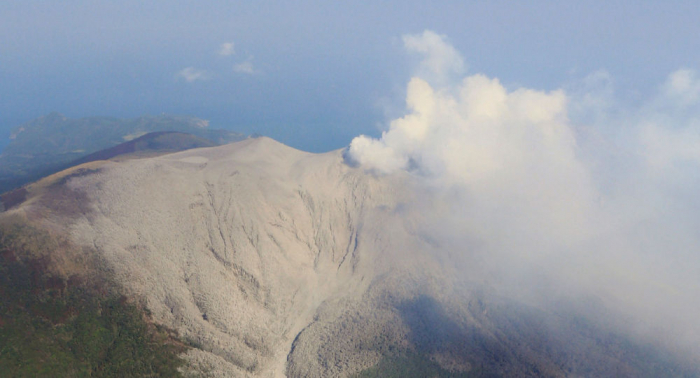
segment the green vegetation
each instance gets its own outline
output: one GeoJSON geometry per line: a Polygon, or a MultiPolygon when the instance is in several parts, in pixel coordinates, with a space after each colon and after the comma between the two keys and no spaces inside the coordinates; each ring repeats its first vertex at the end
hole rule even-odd
{"type": "Polygon", "coordinates": [[[67,279],[52,273],[51,249],[59,248],[59,244],[45,233],[30,226],[13,223],[0,225],[0,377],[120,377],[157,376],[172,377],[181,376],[177,369],[185,363],[177,356],[186,349],[169,331],[148,322],[143,310],[109,288],[106,282],[100,283],[73,276],[67,279]]]}

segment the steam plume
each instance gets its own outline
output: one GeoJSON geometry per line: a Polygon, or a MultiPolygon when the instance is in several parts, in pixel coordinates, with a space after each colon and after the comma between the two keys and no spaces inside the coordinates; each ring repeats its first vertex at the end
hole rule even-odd
{"type": "Polygon", "coordinates": [[[347,148],[347,159],[379,175],[408,170],[432,194],[431,203],[444,202],[451,211],[428,214],[424,232],[463,252],[465,272],[492,271],[514,295],[542,302],[554,294],[570,298],[595,297],[602,300],[626,322],[626,330],[670,344],[680,345],[698,355],[700,306],[700,205],[696,195],[700,182],[700,83],[694,70],[682,69],[671,73],[655,94],[640,106],[623,108],[615,97],[612,77],[602,70],[565,89],[546,91],[524,88],[507,89],[499,80],[478,73],[463,77],[463,59],[444,37],[430,31],[403,37],[406,50],[423,56],[415,76],[410,79],[406,93],[406,115],[391,121],[379,139],[359,135],[347,148]],[[480,268],[467,269],[475,264],[477,254],[480,268]]]}

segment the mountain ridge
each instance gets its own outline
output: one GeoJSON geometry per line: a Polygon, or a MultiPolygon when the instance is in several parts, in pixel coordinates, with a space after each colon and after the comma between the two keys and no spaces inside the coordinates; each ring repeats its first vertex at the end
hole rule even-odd
{"type": "Polygon", "coordinates": [[[498,294],[490,286],[458,278],[464,274],[457,266],[444,263],[448,253],[415,230],[420,214],[405,206],[420,200],[409,173],[379,176],[346,164],[342,149],[318,155],[299,151],[264,136],[222,146],[184,151],[146,159],[94,162],[53,178],[44,191],[4,214],[19,214],[55,233],[66,235],[79,249],[100,256],[128,296],[142,300],[155,322],[178,332],[186,344],[194,346],[185,356],[193,371],[208,371],[211,376],[278,377],[373,376],[387,375],[401,364],[425,368],[439,376],[623,376],[681,375],[690,370],[657,362],[661,359],[592,321],[578,321],[569,315],[533,308],[498,294]]]}
{"type": "Polygon", "coordinates": [[[0,154],[0,193],[15,188],[66,168],[74,161],[92,153],[124,143],[129,142],[151,132],[166,131],[184,132],[209,141],[215,145],[224,144],[243,139],[244,135],[226,130],[209,129],[209,121],[189,116],[146,116],[130,119],[123,119],[112,117],[69,118],[54,112],[27,122],[14,129],[10,136],[11,141],[0,154]]]}

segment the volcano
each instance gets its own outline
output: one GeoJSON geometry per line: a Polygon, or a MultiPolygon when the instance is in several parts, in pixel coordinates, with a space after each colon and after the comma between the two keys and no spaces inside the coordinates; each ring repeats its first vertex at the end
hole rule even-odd
{"type": "Polygon", "coordinates": [[[342,150],[316,154],[299,151],[262,136],[223,146],[196,149],[160,156],[118,161],[93,161],[46,178],[27,187],[24,201],[2,214],[2,218],[19,217],[53,235],[62,235],[77,253],[51,259],[55,272],[81,272],[89,260],[97,276],[108,274],[125,297],[141,304],[154,324],[172,329],[185,346],[183,372],[222,377],[343,377],[402,376],[489,377],[501,376],[542,377],[594,376],[598,377],[691,376],[699,372],[665,351],[576,313],[574,305],[560,312],[523,302],[468,274],[450,257],[463,252],[435,240],[420,226],[424,220],[412,204],[424,201],[410,172],[377,175],[346,163],[342,150]]]}

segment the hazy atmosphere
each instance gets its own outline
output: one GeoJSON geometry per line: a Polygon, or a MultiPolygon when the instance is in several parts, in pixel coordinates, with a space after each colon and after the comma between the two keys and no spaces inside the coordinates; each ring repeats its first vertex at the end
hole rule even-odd
{"type": "Polygon", "coordinates": [[[412,172],[426,191],[413,210],[421,214],[425,234],[464,253],[464,275],[470,279],[485,278],[501,290],[516,290],[521,298],[533,296],[553,303],[559,297],[583,300],[590,297],[602,299],[608,307],[622,312],[626,328],[675,344],[679,342],[699,354],[700,329],[696,320],[700,312],[700,233],[700,202],[695,194],[700,186],[700,80],[692,69],[680,69],[669,74],[653,94],[635,104],[624,104],[617,98],[610,75],[601,70],[564,89],[544,91],[523,87],[505,88],[498,79],[478,73],[464,76],[465,64],[461,54],[441,36],[429,30],[419,34],[402,36],[406,52],[419,56],[416,74],[407,85],[406,116],[392,120],[379,140],[360,135],[352,141],[345,156],[351,162],[380,175],[402,170],[412,172]]]}
{"type": "Polygon", "coordinates": [[[322,151],[345,147],[356,134],[378,135],[390,119],[402,114],[405,85],[416,63],[405,53],[401,36],[431,30],[448,37],[451,44],[463,55],[465,72],[497,77],[506,88],[524,87],[547,91],[573,85],[594,72],[607,71],[622,103],[635,103],[649,98],[670,73],[681,68],[695,69],[700,61],[698,7],[694,1],[660,2],[611,1],[603,5],[595,1],[568,2],[550,1],[519,2],[479,1],[431,3],[419,2],[384,2],[364,5],[318,2],[179,1],[176,5],[168,1],[8,1],[0,6],[0,128],[4,140],[12,127],[55,110],[70,117],[101,116],[132,117],[165,113],[190,115],[210,120],[212,125],[246,133],[257,132],[303,150],[322,151]]]}
{"type": "Polygon", "coordinates": [[[1,199],[4,220],[13,216],[64,236],[82,252],[98,255],[123,290],[186,346],[178,352],[194,370],[241,377],[328,376],[373,377],[411,362],[440,376],[640,376],[695,376],[700,370],[700,79],[700,9],[696,1],[658,2],[542,1],[384,2],[368,5],[315,2],[255,2],[13,1],[0,5],[0,145],[4,189],[16,189],[1,199]],[[21,138],[11,131],[26,122],[21,138]]]}

